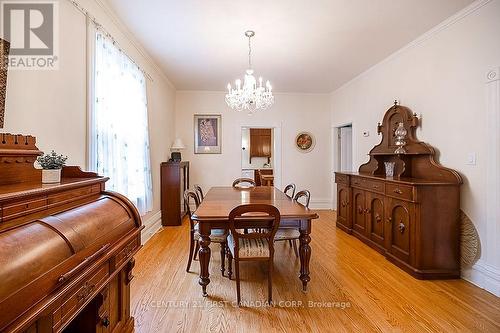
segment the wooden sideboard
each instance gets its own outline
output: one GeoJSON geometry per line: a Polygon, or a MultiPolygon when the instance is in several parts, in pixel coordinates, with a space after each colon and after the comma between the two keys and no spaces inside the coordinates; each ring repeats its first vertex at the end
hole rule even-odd
{"type": "Polygon", "coordinates": [[[460,278],[459,249],[459,213],[461,176],[455,171],[441,166],[435,159],[435,153],[432,147],[416,139],[415,130],[418,125],[418,118],[407,108],[396,104],[386,112],[383,123],[378,125],[378,133],[382,135],[382,141],[370,151],[370,161],[362,165],[357,173],[335,172],[335,179],[337,186],[337,227],[353,235],[384,255],[392,262],[417,278],[422,279],[460,278]],[[400,122],[408,132],[404,154],[394,154],[396,149],[394,132],[400,122]],[[394,177],[386,177],[385,162],[395,162],[394,177]]]}
{"type": "Polygon", "coordinates": [[[133,332],[134,321],[130,314],[130,282],[133,278],[134,256],[140,247],[141,218],[133,204],[122,195],[105,191],[105,183],[108,178],[100,177],[94,173],[81,171],[78,167],[65,167],[62,171],[62,181],[58,184],[42,184],[40,170],[34,169],[33,162],[41,152],[35,147],[35,137],[19,135],[1,134],[0,146],[0,332],[58,332],[133,332]]]}
{"type": "Polygon", "coordinates": [[[162,226],[177,226],[182,224],[182,219],[186,213],[186,209],[184,205],[183,195],[185,190],[189,188],[189,162],[185,161],[179,162],[170,161],[161,163],[161,210],[162,226]]]}

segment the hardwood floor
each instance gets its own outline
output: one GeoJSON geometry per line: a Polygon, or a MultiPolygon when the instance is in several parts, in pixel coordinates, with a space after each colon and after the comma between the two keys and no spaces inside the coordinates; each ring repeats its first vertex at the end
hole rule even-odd
{"type": "Polygon", "coordinates": [[[264,263],[241,263],[242,293],[242,302],[249,302],[246,307],[237,308],[232,304],[236,299],[235,282],[221,276],[218,244],[212,244],[212,257],[210,265],[211,282],[208,287],[209,297],[203,299],[198,281],[199,263],[194,261],[190,273],[185,272],[189,240],[188,224],[186,220],[181,227],[167,227],[152,238],[143,248],[136,257],[135,277],[132,283],[132,314],[135,318],[136,332],[319,332],[348,331],[457,332],[500,332],[500,299],[489,293],[463,280],[435,281],[418,281],[388,262],[385,258],[359,241],[335,228],[335,212],[319,211],[320,219],[313,221],[312,241],[311,278],[308,292],[303,294],[298,276],[299,262],[287,242],[277,242],[276,247],[273,292],[274,307],[259,307],[259,302],[264,302],[267,294],[267,271],[264,263]]]}

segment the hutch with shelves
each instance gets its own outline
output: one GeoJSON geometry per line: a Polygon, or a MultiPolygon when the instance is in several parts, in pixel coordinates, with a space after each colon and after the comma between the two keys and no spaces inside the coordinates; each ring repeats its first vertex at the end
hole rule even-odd
{"type": "Polygon", "coordinates": [[[360,166],[358,173],[336,172],[335,179],[337,186],[337,227],[344,231],[353,235],[384,255],[389,260],[415,277],[421,279],[460,278],[459,253],[459,213],[461,177],[458,172],[440,165],[435,159],[435,150],[429,145],[417,140],[415,133],[419,119],[406,107],[395,104],[385,114],[382,124],[378,124],[378,134],[382,134],[382,141],[370,151],[368,162],[360,166]],[[404,154],[396,154],[395,131],[400,123],[406,128],[407,136],[404,154]],[[394,177],[386,177],[385,162],[394,162],[394,177]]]}

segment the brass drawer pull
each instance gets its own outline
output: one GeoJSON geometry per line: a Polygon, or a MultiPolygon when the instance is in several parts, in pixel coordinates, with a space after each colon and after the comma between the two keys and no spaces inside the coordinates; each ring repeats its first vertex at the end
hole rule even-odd
{"type": "Polygon", "coordinates": [[[395,193],[400,194],[404,193],[398,188],[397,188],[392,191],[395,193]]]}
{"type": "Polygon", "coordinates": [[[376,214],[375,219],[376,223],[378,223],[382,220],[379,214],[376,214]]]}
{"type": "Polygon", "coordinates": [[[390,217],[388,217],[387,220],[388,223],[392,223],[392,218],[390,217]]]}
{"type": "Polygon", "coordinates": [[[380,187],[377,185],[373,185],[374,190],[375,189],[378,189],[380,187]]]}
{"type": "Polygon", "coordinates": [[[358,212],[359,214],[363,214],[364,213],[364,209],[360,206],[358,206],[358,212]]]}

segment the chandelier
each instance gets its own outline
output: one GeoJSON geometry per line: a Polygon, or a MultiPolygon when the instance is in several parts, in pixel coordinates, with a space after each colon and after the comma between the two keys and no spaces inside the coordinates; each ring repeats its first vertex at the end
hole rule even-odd
{"type": "Polygon", "coordinates": [[[233,89],[230,83],[227,86],[228,93],[226,95],[225,99],[228,106],[235,110],[240,111],[246,110],[250,114],[258,110],[265,110],[274,104],[274,97],[272,93],[272,86],[268,80],[263,87],[263,80],[261,76],[257,85],[257,81],[253,75],[254,72],[252,68],[251,55],[251,38],[255,36],[255,31],[246,31],[244,36],[248,37],[248,68],[244,77],[243,86],[240,79],[235,80],[235,86],[233,89]]]}

